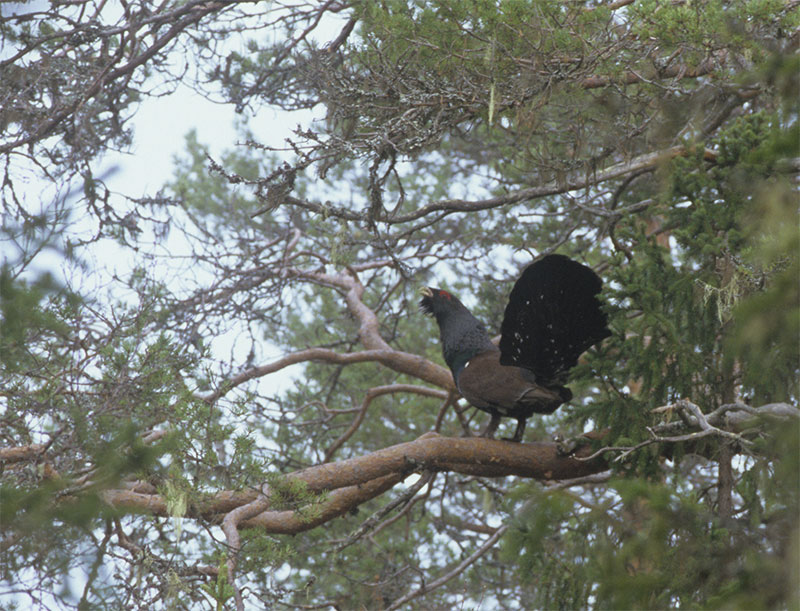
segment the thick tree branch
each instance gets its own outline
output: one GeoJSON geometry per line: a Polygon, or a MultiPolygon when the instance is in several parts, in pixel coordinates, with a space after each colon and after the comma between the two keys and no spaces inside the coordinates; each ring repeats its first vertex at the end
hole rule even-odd
{"type": "MultiPolygon", "coordinates": [[[[658,81],[678,78],[681,79],[695,79],[706,75],[714,71],[718,66],[717,62],[712,59],[708,59],[695,68],[690,68],[683,65],[675,65],[661,70],[658,74],[653,76],[653,80],[658,81]]],[[[625,85],[631,85],[647,81],[643,75],[633,71],[628,71],[620,77],[596,76],[587,77],[580,82],[581,86],[586,89],[592,89],[604,87],[614,84],[625,85]]]]}
{"type": "MultiPolygon", "coordinates": [[[[563,456],[554,442],[517,443],[481,438],[449,438],[429,433],[413,441],[403,443],[365,455],[337,462],[317,465],[285,476],[305,482],[309,492],[320,493],[328,490],[330,495],[312,519],[292,512],[269,512],[243,519],[242,524],[263,527],[269,532],[296,532],[314,527],[348,511],[384,492],[411,473],[426,470],[455,472],[486,477],[516,476],[546,480],[573,479],[602,471],[608,468],[604,460],[585,461],[578,459],[589,452],[582,447],[574,456],[563,456]]],[[[243,492],[223,491],[209,499],[188,507],[185,517],[218,520],[221,516],[255,501],[258,495],[256,491],[243,492]]],[[[107,504],[121,510],[146,511],[154,515],[170,516],[165,498],[157,494],[143,494],[127,490],[114,489],[102,492],[101,496],[107,504]]]]}
{"type": "Polygon", "coordinates": [[[0,448],[0,462],[5,463],[11,463],[34,460],[44,451],[46,446],[39,444],[32,444],[30,445],[0,448]]]}
{"type": "MultiPolygon", "coordinates": [[[[692,441],[699,436],[714,435],[737,442],[747,442],[738,435],[710,425],[708,420],[721,418],[725,413],[744,414],[749,425],[754,418],[797,419],[800,411],[788,404],[771,404],[755,409],[739,404],[726,405],[705,417],[692,402],[684,401],[672,407],[687,409],[688,417],[697,419],[701,414],[700,431],[685,435],[652,439],[633,447],[604,448],[594,454],[586,447],[580,447],[573,455],[565,456],[558,444],[549,442],[517,443],[481,438],[448,438],[429,432],[418,439],[338,462],[320,464],[286,475],[287,478],[305,482],[308,492],[329,494],[321,504],[306,511],[269,511],[270,498],[254,490],[244,492],[222,491],[189,507],[184,517],[222,522],[230,532],[241,525],[261,528],[273,533],[294,533],[309,529],[342,515],[386,491],[411,473],[425,471],[447,471],[483,477],[515,476],[543,480],[589,482],[595,479],[582,479],[606,471],[607,463],[601,456],[608,451],[620,450],[625,456],[643,445],[662,441],[667,442],[692,441]]],[[[120,510],[142,511],[165,517],[171,515],[166,499],[149,486],[128,486],[128,489],[113,489],[99,492],[105,503],[120,510]]],[[[0,455],[7,457],[31,456],[30,446],[0,450],[0,455]]],[[[72,493],[59,495],[65,499],[92,486],[91,482],[72,493]]],[[[235,549],[235,539],[229,536],[231,547],[235,549]]]]}
{"type": "Polygon", "coordinates": [[[323,502],[308,512],[299,511],[266,511],[253,518],[242,522],[242,527],[260,528],[268,532],[276,534],[294,534],[309,530],[352,511],[360,505],[384,493],[405,479],[406,475],[398,474],[391,474],[360,485],[348,486],[331,492],[323,502]]]}

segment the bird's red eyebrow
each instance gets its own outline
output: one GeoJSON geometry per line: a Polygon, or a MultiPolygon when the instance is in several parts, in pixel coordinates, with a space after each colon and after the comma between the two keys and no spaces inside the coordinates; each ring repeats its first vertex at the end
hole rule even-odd
{"type": "Polygon", "coordinates": [[[448,299],[452,299],[452,295],[448,292],[444,290],[440,290],[439,292],[441,297],[448,299]]]}

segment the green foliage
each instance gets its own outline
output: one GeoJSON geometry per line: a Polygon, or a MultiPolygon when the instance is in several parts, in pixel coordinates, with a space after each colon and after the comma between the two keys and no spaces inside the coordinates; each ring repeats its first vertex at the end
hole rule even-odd
{"type": "Polygon", "coordinates": [[[216,603],[216,611],[222,611],[225,607],[225,603],[234,596],[234,589],[228,582],[228,569],[226,561],[222,560],[218,566],[218,572],[216,581],[212,584],[202,584],[202,587],[216,603]]]}
{"type": "Polygon", "coordinates": [[[564,548],[580,550],[581,555],[589,553],[586,529],[584,525],[585,514],[577,513],[574,499],[566,493],[556,492],[549,493],[530,486],[521,486],[519,492],[524,492],[523,498],[515,503],[519,509],[509,508],[513,516],[511,530],[503,541],[501,558],[515,568],[520,579],[530,587],[534,587],[535,596],[532,601],[535,606],[546,608],[577,608],[584,605],[592,590],[592,583],[589,579],[583,562],[575,562],[562,552],[564,548]]]}
{"type": "MultiPolygon", "coordinates": [[[[774,0],[639,1],[623,7],[551,0],[384,1],[277,9],[262,20],[250,17],[236,42],[208,5],[192,37],[202,82],[243,110],[259,105],[312,110],[318,120],[298,131],[288,147],[241,127],[242,145],[211,160],[208,147],[190,132],[170,183],[151,199],[135,200],[134,225],[120,222],[131,206],[106,189],[89,162],[107,143],[125,144],[124,112],[138,93],[116,81],[66,115],[36,110],[58,118],[48,163],[79,168],[97,236],[94,243],[59,219],[19,213],[1,232],[22,254],[0,265],[0,449],[28,450],[27,458],[3,464],[0,480],[3,525],[12,533],[3,580],[31,579],[30,591],[79,607],[228,607],[236,585],[265,605],[383,608],[452,570],[480,548],[499,523],[510,525],[499,549],[488,550],[467,571],[410,603],[410,608],[792,608],[797,606],[798,437],[797,422],[754,416],[743,433],[752,443],[730,460],[719,436],[688,443],[653,443],[611,464],[614,480],[560,489],[444,472],[390,512],[386,505],[405,494],[402,484],[345,516],[291,537],[244,529],[235,584],[228,579],[228,547],[218,536],[219,515],[196,514],[218,495],[269,487],[271,511],[285,511],[309,525],[327,500],[290,474],[312,465],[363,455],[419,436],[440,423],[440,434],[457,436],[484,423],[486,414],[467,408],[458,415],[438,399],[399,389],[364,404],[369,390],[394,384],[426,385],[428,380],[394,370],[386,358],[344,366],[317,360],[279,369],[280,358],[316,347],[342,354],[364,350],[365,321],[354,314],[355,291],[336,283],[337,276],[355,278],[388,346],[442,365],[435,323],[417,311],[419,286],[440,286],[456,292],[493,333],[499,330],[509,289],[521,268],[543,252],[560,251],[595,267],[605,280],[602,295],[614,335],[584,356],[569,378],[575,400],[555,414],[531,419],[526,440],[609,429],[597,446],[633,446],[651,437],[648,427],[668,419],[681,432],[697,430],[659,408],[686,397],[708,412],[729,403],[797,402],[800,391],[800,232],[797,225],[798,59],[788,35],[800,24],[797,9],[774,0]],[[108,292],[81,281],[95,272],[73,258],[109,237],[134,260],[131,273],[107,278],[108,292]],[[124,487],[155,494],[166,504],[166,518],[109,509],[102,493],[124,487]],[[25,268],[41,249],[60,242],[71,276],[65,286],[25,268]],[[722,515],[721,470],[731,465],[731,515],[722,515]],[[316,18],[345,29],[327,45],[316,37],[316,18]],[[83,595],[57,583],[66,574],[86,579],[83,595]]],[[[65,52],[60,29],[32,16],[12,27],[0,19],[5,42],[50,53],[56,74],[41,62],[6,66],[1,87],[8,94],[0,122],[23,138],[38,131],[31,105],[57,92],[75,102],[87,86],[81,71],[116,53],[137,60],[124,26],[77,30],[65,52]]],[[[148,15],[145,26],[164,31],[159,11],[145,2],[124,13],[148,15]]],[[[158,57],[143,73],[167,69],[158,57]]]]}
{"type": "MultiPolygon", "coordinates": [[[[43,303],[48,295],[59,288],[49,273],[43,273],[31,283],[19,279],[13,272],[5,260],[0,267],[0,363],[10,371],[23,369],[38,359],[29,349],[27,344],[30,337],[62,336],[66,335],[67,330],[60,317],[43,303]]],[[[74,295],[66,294],[67,306],[74,305],[79,298],[74,295]]]]}
{"type": "Polygon", "coordinates": [[[633,477],[613,481],[606,492],[594,494],[592,500],[562,492],[546,492],[528,488],[516,503],[512,529],[504,540],[503,558],[516,566],[521,580],[535,585],[533,605],[545,608],[580,608],[591,598],[594,609],[640,608],[774,608],[780,601],[797,600],[796,546],[799,485],[793,472],[798,457],[799,428],[795,425],[776,434],[773,460],[751,460],[737,489],[745,500],[744,513],[732,522],[721,521],[699,492],[679,476],[662,482],[647,481],[633,477]]]}
{"type": "Polygon", "coordinates": [[[720,152],[716,165],[708,172],[699,158],[678,161],[673,176],[672,197],[689,199],[691,206],[673,209],[671,217],[676,229],[674,234],[688,254],[708,259],[714,266],[715,280],[707,283],[702,278],[706,299],[715,303],[721,323],[732,322],[733,329],[726,329],[720,352],[726,364],[738,361],[756,401],[785,400],[797,395],[796,374],[800,361],[795,340],[800,332],[798,321],[797,253],[800,246],[792,201],[797,195],[779,171],[780,160],[800,152],[797,138],[780,129],[778,117],[761,113],[748,116],[733,122],[729,128],[721,132],[717,145],[720,152]],[[766,312],[774,312],[767,317],[773,332],[760,329],[755,333],[761,338],[761,348],[743,341],[766,312]],[[773,373],[767,378],[751,373],[765,366],[773,373]]]}

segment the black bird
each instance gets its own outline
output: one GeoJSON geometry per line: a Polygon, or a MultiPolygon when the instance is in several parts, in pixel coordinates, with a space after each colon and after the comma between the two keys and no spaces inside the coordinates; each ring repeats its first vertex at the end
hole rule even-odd
{"type": "Polygon", "coordinates": [[[444,359],[451,370],[457,388],[470,404],[490,414],[492,419],[482,434],[491,438],[502,417],[516,418],[518,422],[512,441],[521,441],[527,419],[534,413],[550,414],[573,396],[565,384],[569,370],[577,364],[578,358],[584,351],[611,334],[607,326],[607,319],[596,296],[602,287],[601,279],[589,268],[562,255],[549,255],[527,267],[512,289],[502,322],[499,348],[493,344],[483,324],[474,317],[458,299],[445,290],[427,287],[422,289],[421,310],[434,316],[439,327],[444,359]]]}

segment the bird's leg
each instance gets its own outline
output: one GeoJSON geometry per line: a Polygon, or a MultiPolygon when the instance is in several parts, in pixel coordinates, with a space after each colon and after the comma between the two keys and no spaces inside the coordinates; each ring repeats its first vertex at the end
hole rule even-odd
{"type": "Polygon", "coordinates": [[[484,429],[480,432],[479,436],[484,437],[491,439],[493,438],[494,434],[498,427],[501,419],[499,414],[493,413],[491,415],[491,419],[484,429]]]}
{"type": "Polygon", "coordinates": [[[524,432],[526,425],[526,418],[519,418],[517,422],[517,426],[513,437],[504,439],[514,442],[521,442],[524,432]]]}

